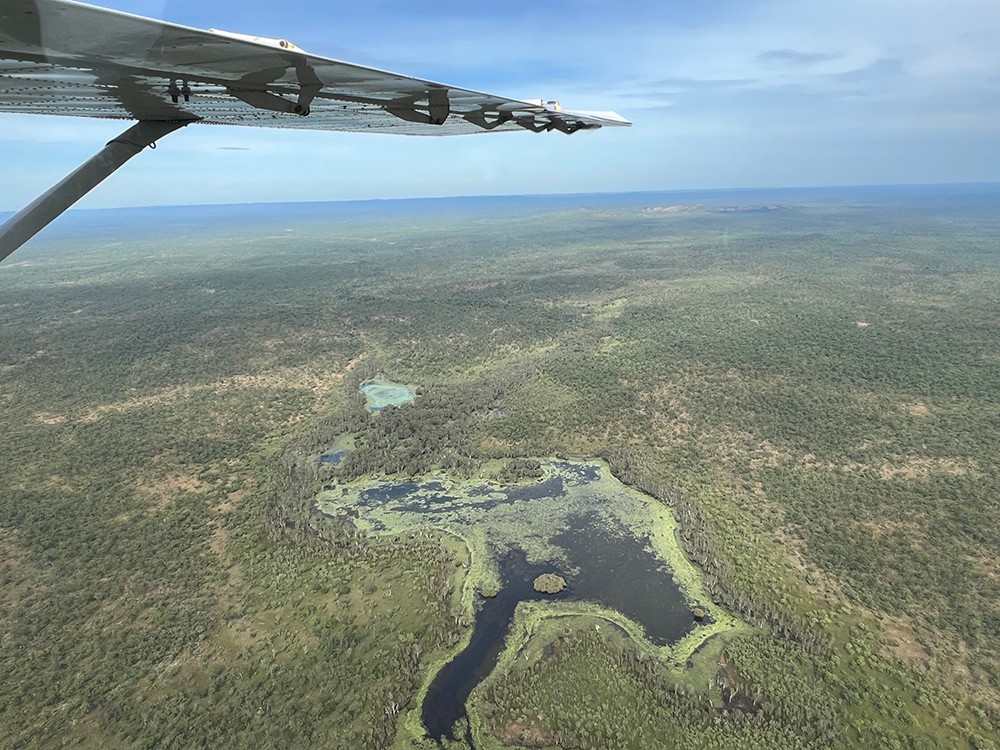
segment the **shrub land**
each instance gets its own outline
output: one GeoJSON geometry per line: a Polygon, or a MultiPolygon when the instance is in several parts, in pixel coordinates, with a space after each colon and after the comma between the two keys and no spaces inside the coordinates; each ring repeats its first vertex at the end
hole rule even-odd
{"type": "Polygon", "coordinates": [[[671,509],[678,538],[715,602],[753,627],[713,637],[682,666],[667,664],[638,639],[592,615],[540,620],[522,612],[524,638],[474,692],[454,746],[574,748],[996,748],[1000,715],[1000,311],[1000,228],[995,195],[980,187],[965,195],[914,189],[819,195],[615,198],[501,203],[477,208],[451,203],[356,217],[274,208],[221,220],[208,213],[121,214],[114,230],[80,219],[0,264],[0,671],[0,744],[10,747],[421,747],[418,701],[431,676],[468,638],[473,619],[466,582],[471,552],[458,538],[431,530],[372,538],[318,512],[312,501],[324,486],[368,477],[417,478],[436,472],[508,483],[537,481],[539,457],[602,457],[619,478],[671,509]],[[416,389],[415,402],[370,414],[358,386],[378,376],[416,389]],[[339,464],[318,462],[331,449],[346,450],[339,464]]]}

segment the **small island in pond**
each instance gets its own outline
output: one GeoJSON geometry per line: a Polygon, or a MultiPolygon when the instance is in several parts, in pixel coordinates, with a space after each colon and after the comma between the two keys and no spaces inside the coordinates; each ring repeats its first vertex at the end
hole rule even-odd
{"type": "Polygon", "coordinates": [[[533,586],[535,591],[548,594],[555,594],[564,590],[567,585],[566,580],[562,577],[553,573],[543,573],[534,579],[533,586]]]}

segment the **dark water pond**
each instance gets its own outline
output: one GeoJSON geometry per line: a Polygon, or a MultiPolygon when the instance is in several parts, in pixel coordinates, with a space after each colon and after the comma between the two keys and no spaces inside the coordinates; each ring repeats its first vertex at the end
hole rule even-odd
{"type": "Polygon", "coordinates": [[[349,450],[337,450],[320,456],[320,463],[328,464],[336,466],[340,464],[343,460],[350,452],[349,450]]]}
{"type": "Polygon", "coordinates": [[[564,551],[575,574],[570,574],[551,563],[530,564],[521,550],[513,548],[499,561],[503,586],[497,597],[484,600],[482,609],[478,612],[471,642],[455,659],[444,667],[431,684],[423,705],[423,720],[430,736],[438,740],[450,735],[455,721],[466,715],[465,702],[473,689],[494,667],[518,602],[536,599],[561,599],[593,601],[621,612],[642,626],[650,640],[661,646],[679,641],[695,624],[692,612],[666,566],[654,555],[646,539],[636,537],[623,528],[610,526],[594,513],[571,516],[569,526],[550,540],[564,551]],[[569,588],[555,597],[534,592],[532,584],[538,574],[555,570],[568,579],[569,588]]]}
{"type": "Polygon", "coordinates": [[[606,525],[594,514],[572,517],[567,528],[552,538],[552,542],[564,550],[571,563],[580,573],[572,578],[574,595],[580,599],[594,601],[622,613],[643,627],[648,638],[657,645],[668,645],[677,641],[694,626],[692,611],[672,577],[671,570],[652,551],[647,538],[637,538],[626,529],[606,525]]]}

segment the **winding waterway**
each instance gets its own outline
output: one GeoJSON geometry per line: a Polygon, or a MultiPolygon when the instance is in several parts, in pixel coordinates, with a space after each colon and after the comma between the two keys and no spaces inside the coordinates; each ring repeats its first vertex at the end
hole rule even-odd
{"type": "Polygon", "coordinates": [[[447,736],[456,739],[452,733],[454,723],[466,715],[465,703],[472,691],[495,667],[518,602],[541,599],[567,599],[572,595],[570,588],[556,595],[548,595],[534,590],[532,582],[540,573],[556,571],[556,567],[548,563],[530,564],[523,551],[514,548],[500,562],[500,570],[503,586],[497,596],[484,600],[477,614],[474,629],[468,646],[440,670],[430,685],[422,707],[422,719],[429,735],[439,741],[447,736]]]}

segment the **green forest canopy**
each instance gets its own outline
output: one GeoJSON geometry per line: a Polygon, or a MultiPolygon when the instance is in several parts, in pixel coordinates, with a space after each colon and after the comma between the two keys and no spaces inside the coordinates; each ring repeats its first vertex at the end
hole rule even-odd
{"type": "Polygon", "coordinates": [[[646,195],[633,201],[517,204],[494,210],[451,206],[344,221],[319,209],[292,224],[278,209],[236,222],[145,223],[85,226],[43,239],[0,267],[0,545],[2,556],[0,734],[10,746],[190,747],[211,745],[389,747],[426,674],[469,630],[458,596],[464,551],[430,536],[372,545],[314,516],[305,502],[329,476],[418,475],[435,467],[471,476],[498,461],[563,453],[606,457],[623,478],[673,506],[686,548],[722,602],[760,625],[759,633],[715,645],[687,679],[669,676],[630,644],[606,635],[555,640],[546,657],[496,678],[476,698],[470,718],[479,733],[509,746],[650,747],[681,736],[689,747],[995,747],[1000,699],[1000,485],[1000,328],[995,300],[1000,273],[1000,221],[986,199],[906,191],[815,200],[799,197],[708,201],[646,195]],[[375,374],[421,386],[415,404],[369,416],[356,387],[375,374]],[[356,447],[341,467],[318,466],[311,458],[348,434],[356,447]],[[558,691],[571,683],[581,696],[575,704],[558,691]]]}

